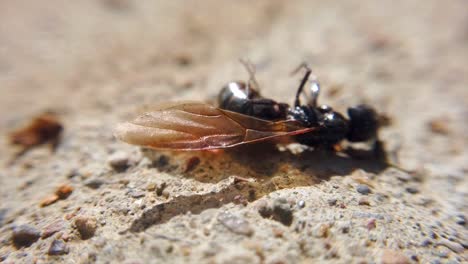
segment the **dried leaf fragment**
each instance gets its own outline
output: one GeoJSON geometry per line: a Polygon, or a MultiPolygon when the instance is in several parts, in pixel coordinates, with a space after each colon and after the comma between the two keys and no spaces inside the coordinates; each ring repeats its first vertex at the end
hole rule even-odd
{"type": "Polygon", "coordinates": [[[33,147],[43,144],[47,143],[51,143],[56,144],[63,129],[63,126],[57,118],[55,114],[49,113],[44,113],[32,119],[29,124],[17,130],[10,133],[9,138],[10,144],[14,145],[18,145],[23,148],[22,152],[25,152],[33,147]]]}

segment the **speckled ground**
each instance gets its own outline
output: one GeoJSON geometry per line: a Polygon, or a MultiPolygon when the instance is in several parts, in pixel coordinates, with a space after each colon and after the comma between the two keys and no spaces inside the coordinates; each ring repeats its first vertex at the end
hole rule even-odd
{"type": "Polygon", "coordinates": [[[44,5],[33,1],[1,1],[0,6],[0,113],[0,261],[7,263],[116,263],[463,263],[467,261],[468,136],[468,14],[465,1],[348,1],[344,3],[336,1],[137,1],[113,0],[64,2],[53,0],[44,5]],[[377,160],[361,160],[319,151],[307,151],[295,154],[264,144],[214,153],[191,152],[183,153],[144,151],[113,139],[112,130],[116,123],[129,119],[147,106],[165,101],[188,100],[211,101],[226,81],[247,79],[238,58],[248,58],[256,64],[263,95],[290,103],[299,77],[289,74],[302,61],[310,63],[322,84],[323,91],[320,100],[343,111],[349,106],[363,102],[373,105],[392,120],[380,133],[390,160],[414,172],[410,174],[388,166],[377,160]],[[11,162],[16,149],[8,144],[8,134],[45,110],[52,110],[58,114],[65,128],[61,141],[54,153],[45,145],[33,149],[11,162]],[[39,203],[63,184],[73,187],[71,196],[41,208],[39,203]]]}

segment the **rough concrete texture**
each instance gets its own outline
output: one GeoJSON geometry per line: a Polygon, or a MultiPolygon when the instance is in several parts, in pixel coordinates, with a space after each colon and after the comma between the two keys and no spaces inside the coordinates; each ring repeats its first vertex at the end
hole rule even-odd
{"type": "Polygon", "coordinates": [[[0,262],[11,263],[301,263],[466,263],[468,240],[467,226],[468,118],[468,15],[466,1],[294,1],[127,1],[123,0],[51,1],[1,1],[0,6],[0,131],[1,135],[0,206],[0,262]],[[380,133],[390,160],[413,173],[407,173],[371,159],[359,159],[317,151],[292,152],[263,144],[214,153],[193,152],[181,153],[142,150],[118,141],[111,136],[113,127],[151,105],[166,101],[187,100],[211,101],[225,82],[232,80],[244,80],[248,77],[237,58],[248,58],[255,63],[263,95],[291,104],[300,77],[289,74],[301,61],[309,62],[323,85],[320,101],[343,111],[349,106],[364,102],[373,105],[392,120],[380,133]],[[37,147],[12,161],[16,149],[8,144],[7,134],[46,110],[56,111],[64,127],[62,138],[54,153],[46,146],[37,147]],[[63,183],[73,187],[71,195],[40,208],[41,200],[53,195],[63,183]]]}

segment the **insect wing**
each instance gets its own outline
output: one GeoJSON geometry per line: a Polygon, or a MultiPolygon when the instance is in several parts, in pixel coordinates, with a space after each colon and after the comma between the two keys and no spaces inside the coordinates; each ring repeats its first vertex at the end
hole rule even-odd
{"type": "Polygon", "coordinates": [[[305,133],[312,129],[304,128],[294,122],[287,121],[273,122],[259,119],[233,112],[220,109],[204,103],[186,102],[187,103],[169,104],[163,107],[159,107],[138,117],[130,122],[119,124],[114,133],[117,138],[130,144],[159,149],[192,150],[214,149],[225,148],[275,137],[305,133]]]}

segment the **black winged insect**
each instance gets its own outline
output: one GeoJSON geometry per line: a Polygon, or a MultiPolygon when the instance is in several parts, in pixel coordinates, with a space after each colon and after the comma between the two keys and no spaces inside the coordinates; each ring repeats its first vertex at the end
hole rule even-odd
{"type": "Polygon", "coordinates": [[[365,105],[360,105],[348,108],[346,117],[327,105],[319,105],[317,101],[321,87],[315,77],[310,80],[312,70],[305,64],[301,64],[296,71],[304,69],[305,73],[296,92],[294,104],[290,106],[261,96],[258,84],[255,78],[255,68],[249,63],[243,62],[250,76],[249,82],[230,82],[221,89],[218,99],[219,107],[200,102],[179,102],[162,104],[139,116],[132,121],[119,124],[114,132],[115,136],[122,141],[132,144],[155,149],[184,150],[207,150],[228,148],[251,143],[288,137],[302,144],[315,148],[332,147],[344,140],[351,142],[369,142],[377,139],[378,123],[378,115],[372,107],[365,105]],[[305,103],[301,102],[300,97],[306,98],[305,103]]]}

